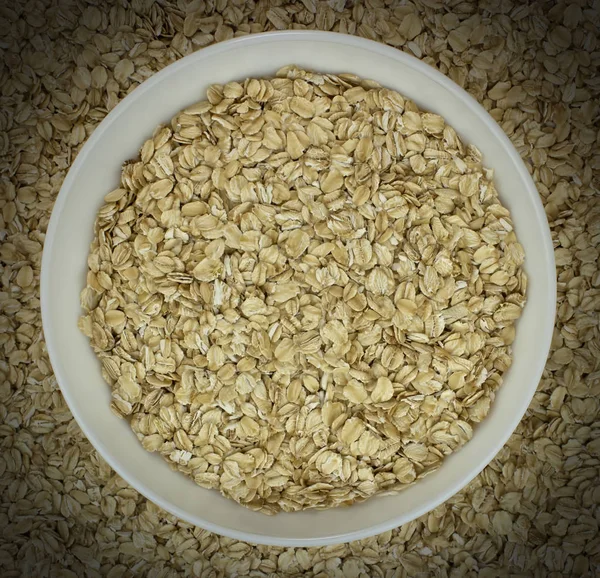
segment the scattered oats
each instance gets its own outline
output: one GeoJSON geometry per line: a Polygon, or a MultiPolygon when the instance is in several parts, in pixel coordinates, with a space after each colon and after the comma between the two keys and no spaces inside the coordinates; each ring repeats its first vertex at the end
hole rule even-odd
{"type": "MultiPolygon", "coordinates": [[[[0,404],[3,450],[0,454],[0,564],[4,576],[42,575],[99,577],[193,575],[360,577],[369,576],[599,576],[596,505],[599,501],[599,351],[598,296],[600,277],[596,263],[599,245],[597,116],[599,11],[594,2],[478,3],[451,4],[430,0],[404,5],[376,1],[364,4],[342,0],[263,3],[249,2],[125,3],[51,2],[39,4],[5,3],[0,16],[5,66],[0,112],[0,145],[4,173],[0,185],[0,404]],[[146,500],[112,472],[81,433],[59,393],[43,343],[37,287],[43,238],[56,193],[78,148],[111,108],[141,81],[179,57],[226,37],[275,29],[273,23],[288,28],[320,28],[372,38],[416,55],[467,89],[487,109],[511,139],[532,175],[545,206],[555,246],[558,282],[557,319],[552,352],[530,409],[505,447],[470,485],[427,515],[374,538],[323,548],[268,548],[226,539],[183,523],[146,500]],[[117,65],[128,59],[135,70],[121,82],[129,64],[117,65]],[[537,439],[549,441],[535,452],[537,439]]],[[[394,392],[405,400],[390,414],[399,432],[427,434],[413,407],[437,408],[406,389],[418,371],[418,359],[389,344],[376,355],[394,383],[394,392]]],[[[332,423],[337,430],[340,456],[370,427],[374,403],[352,416],[325,403],[320,410],[330,425],[310,432],[319,413],[310,408],[302,425],[314,444],[326,443],[332,423]]],[[[330,241],[307,249],[303,256],[333,255],[356,264],[355,241],[367,239],[377,260],[407,277],[413,275],[412,251],[395,265],[378,228],[344,242],[348,255],[330,241]]],[[[191,272],[200,255],[183,271],[176,255],[166,254],[175,267],[167,280],[191,286],[218,306],[231,298],[223,281],[195,282],[191,272]]],[[[230,370],[254,371],[256,359],[249,355],[221,370],[221,377],[270,412],[272,383],[236,382],[230,370]]],[[[293,404],[331,389],[337,370],[328,366],[326,381],[309,374],[282,384],[276,390],[293,404]]],[[[391,466],[375,474],[378,485],[408,484],[422,467],[399,454],[391,466]]],[[[423,140],[404,134],[385,143],[384,160],[419,152],[427,163],[437,152],[425,151],[423,140]]],[[[221,478],[213,472],[221,457],[213,451],[190,462],[198,484],[218,489],[221,478]]],[[[273,307],[295,307],[296,280],[283,278],[263,288],[273,307]]],[[[493,285],[523,263],[522,249],[508,238],[502,263],[483,284],[493,285]]],[[[328,142],[332,128],[318,111],[307,127],[307,156],[328,142]]],[[[460,370],[452,372],[454,389],[468,395],[473,417],[489,405],[460,370]]],[[[385,310],[385,302],[368,301],[350,280],[341,297],[355,312],[385,310]]],[[[382,206],[372,181],[363,181],[351,192],[354,206],[382,206]]],[[[186,341],[201,369],[210,343],[192,322],[186,341]]],[[[222,188],[238,165],[229,160],[213,174],[199,168],[194,176],[199,188],[211,178],[222,188]]],[[[168,219],[201,217],[206,198],[185,209],[195,185],[178,189],[180,214],[168,219]]],[[[161,452],[163,436],[150,419],[138,423],[146,449],[161,452]]],[[[251,188],[251,193],[285,204],[297,190],[277,184],[267,190],[251,188]]],[[[285,152],[285,130],[262,128],[264,149],[285,152]]],[[[133,282],[141,272],[127,262],[132,251],[154,251],[154,245],[132,247],[124,242],[122,277],[133,282]]],[[[442,214],[453,214],[455,186],[437,190],[436,209],[442,214]]],[[[152,299],[141,308],[127,307],[127,317],[141,326],[158,303],[152,299]]],[[[439,338],[439,317],[430,317],[409,333],[439,338]]],[[[195,390],[195,373],[184,372],[175,397],[182,401],[195,390]]],[[[452,274],[451,260],[439,255],[432,265],[443,281],[452,274]]],[[[271,337],[267,333],[245,347],[271,355],[271,337]]],[[[114,381],[129,370],[107,357],[102,364],[114,381]]],[[[147,398],[149,410],[170,381],[149,377],[155,393],[147,398]]],[[[191,172],[204,156],[190,147],[181,158],[191,172]]],[[[143,148],[142,161],[148,164],[169,136],[143,148]]],[[[229,248],[239,248],[241,229],[230,228],[223,239],[229,248]]],[[[268,439],[265,454],[278,452],[284,433],[268,439]]],[[[444,127],[444,146],[458,150],[455,133],[444,127]]],[[[303,228],[293,206],[285,230],[303,228]]],[[[499,331],[500,342],[509,344],[514,337],[514,326],[499,331]]],[[[141,363],[154,368],[157,354],[146,348],[141,363]]],[[[305,321],[318,330],[318,312],[308,307],[305,321]]],[[[304,346],[320,348],[317,335],[305,331],[304,346]]],[[[151,174],[166,179],[160,152],[151,174]]],[[[353,456],[342,458],[342,474],[354,472],[353,456]]],[[[404,101],[390,99],[388,109],[402,116],[404,101]]],[[[326,79],[320,88],[331,97],[341,92],[326,79]]],[[[444,349],[468,346],[455,337],[444,342],[444,349]]],[[[411,300],[413,288],[408,286],[393,301],[411,300]]],[[[403,306],[404,316],[393,322],[409,324],[414,313],[403,306]]],[[[312,100],[301,81],[293,95],[312,100]]],[[[189,145],[196,137],[193,125],[182,134],[189,145]]],[[[431,231],[435,239],[447,237],[437,222],[431,231]]],[[[161,242],[159,227],[147,234],[152,243],[161,242]]],[[[202,116],[213,106],[206,102],[191,114],[202,116]]],[[[360,89],[344,93],[347,100],[364,97],[360,89]]],[[[361,250],[363,271],[370,271],[368,253],[361,250]]],[[[458,287],[443,284],[438,290],[452,296],[458,287]]],[[[128,191],[122,188],[110,201],[118,204],[128,191]]],[[[400,219],[405,207],[385,209],[400,219]]],[[[107,318],[118,328],[121,317],[112,312],[107,318]]],[[[360,382],[370,396],[376,382],[360,382]]],[[[243,268],[242,287],[253,274],[243,268]]],[[[312,155],[309,160],[318,170],[322,161],[312,155]]],[[[283,251],[267,257],[274,266],[283,251]]],[[[327,207],[312,203],[311,210],[325,212],[327,207]]],[[[376,152],[381,144],[378,133],[373,140],[376,152]]],[[[201,327],[213,327],[210,314],[201,327]]],[[[257,153],[250,138],[247,153],[257,153]]]]}

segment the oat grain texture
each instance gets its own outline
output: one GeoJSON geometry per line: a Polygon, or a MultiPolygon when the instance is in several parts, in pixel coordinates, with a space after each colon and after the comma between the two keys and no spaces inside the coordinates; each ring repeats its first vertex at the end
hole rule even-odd
{"type": "Polygon", "coordinates": [[[63,0],[3,3],[0,9],[0,497],[0,574],[7,578],[22,576],[91,577],[170,576],[449,577],[592,577],[600,574],[600,360],[599,185],[600,5],[597,1],[520,2],[418,0],[411,2],[341,0],[289,2],[199,1],[68,2],[63,0]],[[557,321],[550,357],[533,402],[519,428],[496,458],[467,488],[422,518],[371,539],[324,548],[292,549],[248,545],[194,528],[161,511],[116,476],[82,436],[62,398],[45,351],[39,309],[39,270],[46,226],[59,186],[80,146],[111,108],[138,84],[169,63],[208,44],[244,34],[286,28],[313,28],[355,34],[396,46],[434,66],[469,91],[489,110],[512,140],[531,171],[546,208],[555,247],[558,281],[557,321]]]}

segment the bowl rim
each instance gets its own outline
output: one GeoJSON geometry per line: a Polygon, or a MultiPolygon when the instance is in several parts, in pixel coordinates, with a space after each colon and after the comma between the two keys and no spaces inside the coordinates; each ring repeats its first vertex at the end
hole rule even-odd
{"type": "Polygon", "coordinates": [[[487,466],[508,440],[523,417],[531,402],[544,369],[550,346],[555,318],[556,286],[554,250],[545,212],[536,187],[523,161],[507,136],[483,106],[464,89],[436,69],[417,58],[398,49],[370,39],[334,32],[311,30],[282,30],[245,35],[207,46],[168,65],[144,81],[119,102],[102,120],[83,145],[69,169],[55,201],[47,228],[42,257],[40,281],[40,304],[44,337],[49,358],[60,390],[74,418],[86,437],[112,469],[138,492],[166,511],[189,523],[220,535],[250,543],[291,547],[315,547],[362,539],[388,531],[413,520],[435,508],[465,487],[487,466]],[[525,184],[526,194],[532,199],[535,218],[546,223],[543,233],[544,254],[539,257],[548,262],[548,275],[545,281],[548,293],[554,296],[547,308],[537,351],[546,351],[546,356],[538,355],[535,361],[535,372],[538,376],[536,383],[525,385],[532,393],[516,404],[504,430],[489,447],[485,457],[477,467],[465,473],[458,482],[452,485],[425,506],[363,529],[315,539],[299,539],[268,536],[234,529],[200,519],[169,502],[149,488],[143,480],[122,468],[80,414],[69,387],[63,387],[60,383],[68,383],[52,338],[45,338],[55,333],[47,311],[51,308],[49,261],[62,210],[67,200],[67,193],[86,159],[109,125],[115,122],[134,100],[180,68],[188,66],[193,59],[203,59],[244,46],[288,39],[324,41],[351,46],[394,59],[426,76],[465,101],[467,105],[489,129],[505,150],[525,184]]]}

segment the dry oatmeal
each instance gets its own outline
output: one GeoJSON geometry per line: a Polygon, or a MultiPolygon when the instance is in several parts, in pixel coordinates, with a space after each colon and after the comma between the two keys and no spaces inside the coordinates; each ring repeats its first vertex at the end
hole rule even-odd
{"type": "Polygon", "coordinates": [[[600,456],[600,323],[600,272],[597,264],[600,247],[600,159],[597,129],[600,6],[590,1],[444,3],[439,0],[420,0],[405,3],[308,0],[272,3],[238,0],[188,3],[140,1],[117,5],[103,2],[50,0],[34,5],[18,0],[2,5],[4,63],[0,113],[3,178],[0,182],[0,403],[4,451],[0,452],[1,505],[0,565],[6,578],[33,574],[125,578],[133,572],[151,578],[171,578],[182,572],[196,576],[231,575],[259,577],[354,578],[369,576],[455,575],[482,578],[501,576],[574,576],[589,578],[600,575],[598,519],[600,456]],[[557,314],[551,354],[529,409],[504,448],[469,485],[429,513],[375,537],[327,547],[291,548],[252,545],[195,528],[158,507],[134,490],[105,463],[79,429],[59,391],[45,347],[39,308],[39,273],[44,234],[62,179],[85,138],[132,88],[173,61],[206,45],[232,37],[279,28],[330,30],[376,40],[420,58],[457,82],[482,104],[502,127],[529,169],[546,211],[554,244],[557,269],[557,314]],[[134,63],[134,73],[123,81],[122,60],[134,63]]]}
{"type": "Polygon", "coordinates": [[[398,93],[350,74],[318,74],[289,66],[270,79],[254,79],[209,87],[205,100],[187,108],[144,143],[138,160],[125,163],[120,187],[109,193],[97,219],[80,324],[101,361],[104,378],[112,386],[112,410],[127,419],[146,450],[157,452],[203,487],[214,488],[249,508],[271,513],[354,503],[381,492],[396,492],[436,469],[446,456],[470,440],[475,425],[485,417],[511,360],[510,348],[525,299],[524,253],[478,149],[464,144],[441,116],[423,111],[398,93]]]}

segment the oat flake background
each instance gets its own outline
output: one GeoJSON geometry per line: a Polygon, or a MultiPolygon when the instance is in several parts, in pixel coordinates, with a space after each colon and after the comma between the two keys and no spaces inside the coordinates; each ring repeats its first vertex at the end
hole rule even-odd
{"type": "Polygon", "coordinates": [[[355,577],[436,576],[591,577],[600,574],[600,318],[600,205],[598,199],[600,84],[600,4],[596,1],[517,2],[417,0],[413,2],[336,0],[303,2],[217,0],[75,2],[46,0],[6,3],[0,8],[0,449],[0,568],[3,577],[34,576],[79,577],[264,576],[355,577]],[[547,367],[526,416],[506,446],[469,486],[427,515],[396,530],[350,544],[304,549],[252,546],[195,528],[158,509],[114,474],[84,438],[63,401],[44,349],[39,308],[39,271],[45,231],[56,194],[79,147],[111,108],[138,84],[169,63],[208,44],[244,34],[291,28],[323,29],[359,35],[393,45],[429,63],[464,87],[488,109],[512,140],[531,171],[546,208],[554,242],[558,279],[557,323],[547,367]]]}

